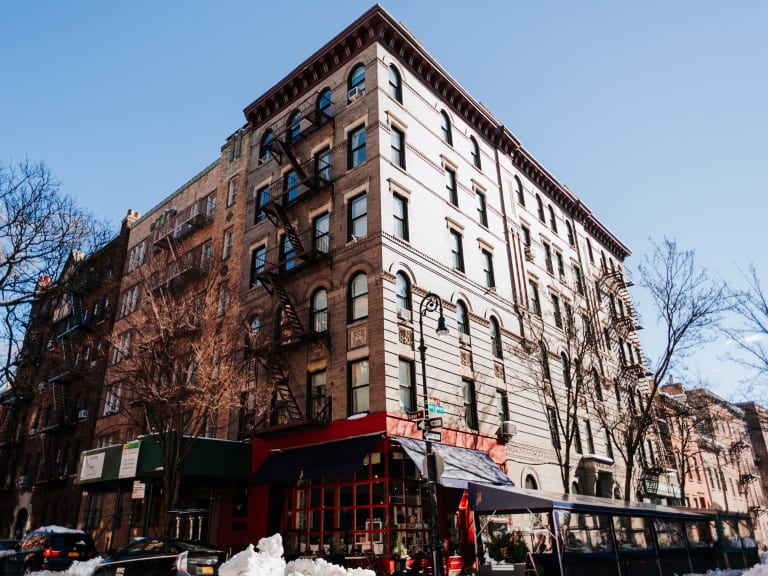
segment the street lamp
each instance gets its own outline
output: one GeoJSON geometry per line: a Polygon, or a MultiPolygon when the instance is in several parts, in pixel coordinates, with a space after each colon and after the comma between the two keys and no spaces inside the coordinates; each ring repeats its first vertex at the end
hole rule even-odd
{"type": "Polygon", "coordinates": [[[440,336],[446,336],[448,332],[443,314],[443,308],[441,299],[437,294],[430,292],[423,297],[419,309],[419,327],[420,335],[419,348],[421,365],[424,418],[424,437],[426,449],[427,475],[427,486],[430,503],[430,547],[432,555],[433,576],[443,576],[443,561],[439,522],[437,486],[438,480],[436,455],[433,449],[431,438],[431,426],[429,416],[427,379],[426,374],[426,347],[424,339],[423,322],[424,316],[429,312],[439,310],[439,315],[436,332],[440,336]]]}

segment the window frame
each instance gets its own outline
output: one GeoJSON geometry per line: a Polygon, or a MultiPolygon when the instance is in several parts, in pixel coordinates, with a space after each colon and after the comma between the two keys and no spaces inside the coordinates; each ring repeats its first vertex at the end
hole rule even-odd
{"type": "Polygon", "coordinates": [[[463,401],[464,423],[467,429],[474,430],[479,430],[479,425],[477,405],[477,395],[474,380],[467,378],[462,378],[462,397],[463,401]]]}
{"type": "Polygon", "coordinates": [[[328,307],[328,292],[326,288],[321,286],[314,291],[311,298],[310,317],[310,325],[314,333],[324,333],[328,332],[328,324],[329,320],[328,307]],[[324,295],[324,306],[317,301],[321,295],[324,295]]]}
{"type": "Polygon", "coordinates": [[[518,176],[514,176],[514,180],[516,184],[516,191],[517,201],[521,206],[525,207],[525,200],[524,191],[523,187],[522,182],[518,176]]]}
{"type": "Polygon", "coordinates": [[[493,253],[486,248],[481,248],[481,253],[483,260],[485,284],[487,288],[496,288],[493,258],[493,253]]]}
{"type": "Polygon", "coordinates": [[[489,333],[491,344],[491,351],[494,358],[498,360],[503,360],[503,343],[500,324],[494,316],[491,316],[489,320],[489,333]]]}
{"type": "Polygon", "coordinates": [[[348,391],[349,395],[348,412],[349,415],[360,414],[370,412],[370,366],[368,357],[348,362],[348,391]],[[358,399],[356,393],[359,390],[366,390],[365,406],[364,410],[358,403],[358,399]],[[367,380],[357,381],[362,376],[363,372],[358,372],[354,369],[359,365],[361,370],[363,365],[366,365],[367,380]]]}
{"type": "Polygon", "coordinates": [[[409,241],[408,201],[407,198],[397,193],[393,193],[393,207],[394,235],[403,240],[409,241]],[[398,211],[398,207],[401,209],[398,211]]]}
{"type": "Polygon", "coordinates": [[[453,146],[452,127],[451,121],[449,115],[445,110],[440,110],[441,120],[441,140],[448,145],[453,146]]]}
{"type": "Polygon", "coordinates": [[[398,271],[395,276],[395,298],[398,309],[412,311],[412,293],[410,280],[404,272],[398,271]]]}
{"type": "Polygon", "coordinates": [[[480,149],[479,144],[477,140],[474,136],[470,136],[471,152],[472,161],[474,166],[478,169],[482,169],[482,164],[480,154],[480,149]]]}
{"type": "Polygon", "coordinates": [[[361,91],[364,95],[366,86],[366,67],[364,63],[358,63],[351,69],[347,81],[348,101],[349,103],[349,92],[355,88],[361,88],[361,91]]]}
{"type": "Polygon", "coordinates": [[[391,159],[394,165],[406,170],[405,141],[405,131],[394,125],[390,127],[391,149],[391,159]]]}
{"type": "Polygon", "coordinates": [[[222,243],[222,260],[226,260],[231,257],[234,244],[234,227],[224,231],[222,243]]]}
{"type": "Polygon", "coordinates": [[[228,185],[228,191],[227,196],[226,207],[230,207],[235,204],[237,198],[237,194],[238,178],[234,177],[229,180],[228,185]]]}
{"type": "Polygon", "coordinates": [[[399,368],[398,376],[399,390],[399,408],[401,412],[406,413],[414,412],[417,408],[416,399],[416,389],[415,366],[415,362],[411,359],[399,357],[399,368]],[[404,374],[407,376],[405,383],[403,378],[404,374]],[[408,400],[404,403],[404,396],[408,400]]]}
{"type": "Polygon", "coordinates": [[[483,227],[488,228],[488,218],[487,201],[485,193],[476,189],[477,202],[478,220],[483,227]]]}
{"type": "Polygon", "coordinates": [[[368,318],[368,301],[369,291],[367,274],[362,271],[358,271],[349,280],[347,291],[348,301],[347,320],[349,324],[363,320],[368,318]],[[356,290],[363,287],[363,283],[359,284],[356,282],[361,279],[364,281],[364,291],[357,292],[356,290]],[[361,312],[358,308],[364,306],[365,311],[361,312]]]}
{"type": "Polygon", "coordinates": [[[448,200],[453,206],[457,207],[459,206],[458,191],[458,182],[456,169],[451,166],[445,165],[444,170],[445,178],[446,182],[445,186],[448,194],[448,200]]]}
{"type": "Polygon", "coordinates": [[[451,227],[450,231],[453,241],[451,249],[452,257],[452,264],[454,269],[463,273],[465,272],[465,265],[463,245],[463,236],[461,232],[451,227]]]}
{"type": "Polygon", "coordinates": [[[402,76],[397,68],[392,63],[388,69],[388,92],[391,97],[401,104],[403,103],[402,76]]]}
{"type": "Polygon", "coordinates": [[[252,288],[261,285],[261,281],[254,278],[256,275],[264,272],[266,265],[266,261],[267,247],[265,243],[261,243],[250,250],[250,271],[249,286],[252,288]]]}
{"type": "Polygon", "coordinates": [[[367,222],[368,213],[367,208],[367,191],[366,191],[349,198],[347,210],[348,220],[348,229],[347,240],[352,241],[367,236],[368,231],[367,222]],[[365,206],[363,213],[355,215],[355,211],[359,205],[360,202],[364,202],[365,206]]]}
{"type": "Polygon", "coordinates": [[[367,159],[366,142],[367,138],[366,131],[366,125],[363,123],[350,129],[347,134],[347,148],[348,152],[347,159],[347,169],[351,170],[365,163],[367,159]],[[356,144],[356,138],[358,139],[356,144]]]}

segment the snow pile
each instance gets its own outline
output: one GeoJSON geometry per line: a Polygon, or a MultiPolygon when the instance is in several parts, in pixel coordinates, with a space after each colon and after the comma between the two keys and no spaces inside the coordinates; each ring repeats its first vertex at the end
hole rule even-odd
{"type": "Polygon", "coordinates": [[[749,569],[743,571],[742,576],[768,576],[768,565],[762,564],[757,564],[749,569]]]}
{"type": "Polygon", "coordinates": [[[243,551],[237,554],[219,567],[219,576],[375,576],[373,571],[358,568],[354,569],[348,569],[329,563],[322,559],[299,559],[286,563],[283,557],[283,548],[281,534],[276,534],[268,538],[261,538],[258,543],[258,553],[251,544],[243,551]]]}
{"type": "Polygon", "coordinates": [[[29,576],[91,576],[102,559],[100,556],[85,562],[81,562],[75,561],[70,568],[62,572],[41,571],[34,572],[29,576]]]}

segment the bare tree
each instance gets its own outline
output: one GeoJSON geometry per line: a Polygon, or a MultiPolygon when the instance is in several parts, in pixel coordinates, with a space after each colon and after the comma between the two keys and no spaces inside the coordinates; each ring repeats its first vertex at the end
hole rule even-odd
{"type": "MultiPolygon", "coordinates": [[[[107,241],[109,233],[106,225],[97,221],[86,211],[78,207],[72,199],[59,191],[59,185],[46,165],[42,162],[35,164],[25,160],[13,165],[0,165],[0,335],[2,359],[0,363],[0,384],[14,384],[16,361],[26,328],[30,304],[39,294],[38,290],[40,277],[59,278],[67,260],[74,249],[89,253],[107,241]]],[[[50,285],[50,291],[67,289],[62,281],[50,285]]]]}
{"type": "MultiPolygon", "coordinates": [[[[554,323],[563,330],[562,337],[557,340],[558,354],[552,352],[546,342],[545,325],[537,310],[526,314],[526,332],[529,336],[523,343],[522,359],[528,366],[528,373],[532,375],[531,383],[522,385],[534,392],[546,417],[564,492],[570,493],[572,465],[572,451],[582,452],[579,422],[586,409],[587,387],[592,385],[592,374],[597,364],[595,352],[595,337],[591,315],[585,312],[578,321],[574,318],[573,305],[559,302],[554,314],[554,323]]],[[[574,293],[576,307],[587,311],[586,298],[574,293]],[[581,299],[585,301],[581,307],[581,299]]]]}
{"type": "Polygon", "coordinates": [[[156,255],[140,272],[138,281],[124,295],[121,304],[131,310],[111,343],[113,358],[108,374],[107,402],[117,404],[129,425],[159,447],[161,453],[163,494],[160,525],[170,534],[172,517],[167,513],[180,505],[182,469],[196,438],[213,435],[227,424],[217,420],[237,407],[245,376],[243,370],[245,354],[245,325],[241,323],[236,298],[230,298],[226,279],[212,273],[215,268],[203,252],[193,250],[180,259],[166,260],[156,255]],[[202,276],[204,280],[188,280],[194,276],[202,276]]]}
{"type": "MultiPolygon", "coordinates": [[[[725,329],[725,331],[742,355],[731,355],[732,359],[753,371],[758,382],[768,374],[768,345],[766,341],[768,337],[768,294],[763,290],[756,266],[752,265],[744,275],[747,285],[746,289],[734,292],[734,309],[741,322],[739,326],[725,329]]],[[[763,390],[757,395],[763,399],[766,395],[763,390]]],[[[755,390],[751,388],[753,398],[755,390]]]]}
{"type": "MultiPolygon", "coordinates": [[[[697,267],[694,250],[681,250],[675,241],[666,239],[659,244],[655,244],[652,253],[644,259],[640,267],[640,285],[651,295],[657,314],[657,320],[663,331],[662,350],[649,372],[629,346],[624,350],[625,341],[617,340],[622,358],[613,376],[617,397],[615,409],[598,411],[603,425],[609,431],[626,467],[624,498],[628,501],[634,492],[632,488],[636,478],[636,465],[647,435],[656,432],[653,428],[655,421],[655,401],[659,387],[675,364],[684,358],[695,348],[713,339],[723,315],[732,305],[725,283],[710,276],[705,269],[697,267]]],[[[616,333],[620,333],[615,322],[613,328],[616,333]]]]}

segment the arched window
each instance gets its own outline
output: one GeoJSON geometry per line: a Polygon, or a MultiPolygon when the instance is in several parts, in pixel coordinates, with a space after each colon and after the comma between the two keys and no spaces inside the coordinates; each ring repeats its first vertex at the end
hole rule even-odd
{"type": "Polygon", "coordinates": [[[311,304],[311,324],[313,332],[326,332],[328,329],[328,309],[327,290],[324,288],[319,288],[313,293],[311,304]]]}
{"type": "Polygon", "coordinates": [[[365,89],[365,65],[361,63],[353,67],[348,79],[348,100],[351,101],[351,99],[364,93],[365,89]]]}
{"type": "Polygon", "coordinates": [[[270,146],[274,136],[271,129],[267,129],[263,134],[261,139],[259,153],[259,157],[262,161],[266,160],[270,158],[272,154],[270,146]]]}
{"type": "Polygon", "coordinates": [[[570,222],[566,220],[567,233],[567,237],[569,245],[574,246],[575,244],[575,239],[573,231],[573,228],[570,222]]]}
{"type": "Polygon", "coordinates": [[[253,337],[257,336],[259,333],[261,328],[261,324],[260,317],[256,314],[251,320],[249,328],[250,330],[250,336],[253,337]]]}
{"type": "Polygon", "coordinates": [[[499,359],[503,359],[502,342],[501,332],[497,319],[491,316],[490,321],[490,333],[492,353],[495,358],[499,359]]]}
{"type": "Polygon", "coordinates": [[[517,201],[520,205],[525,206],[525,200],[522,182],[516,175],[514,178],[516,191],[517,201]]]}
{"type": "Polygon", "coordinates": [[[399,310],[408,311],[412,310],[411,299],[411,292],[410,281],[404,273],[398,272],[396,275],[396,301],[399,310]]]}
{"type": "Polygon", "coordinates": [[[537,207],[537,211],[538,217],[541,222],[546,222],[543,205],[542,201],[539,195],[537,193],[536,197],[537,207]]]}
{"type": "Polygon", "coordinates": [[[598,401],[603,401],[603,397],[602,388],[599,375],[596,369],[593,369],[592,372],[593,383],[595,392],[595,396],[598,401]]]}
{"type": "Polygon", "coordinates": [[[299,110],[295,110],[290,116],[288,120],[287,125],[286,137],[289,142],[294,142],[299,136],[301,132],[301,113],[299,110]]]}
{"type": "Polygon", "coordinates": [[[332,94],[330,88],[324,88],[319,94],[317,100],[316,107],[318,114],[318,122],[322,123],[329,119],[332,115],[332,94]]]}
{"type": "Polygon", "coordinates": [[[463,335],[469,336],[470,332],[469,322],[469,318],[467,308],[463,301],[459,300],[457,303],[457,329],[460,336],[463,335]]]}
{"type": "Polygon", "coordinates": [[[565,352],[561,352],[561,357],[562,370],[563,378],[563,382],[566,387],[569,388],[571,387],[571,383],[570,364],[568,357],[565,352]]]}
{"type": "Polygon", "coordinates": [[[354,275],[351,280],[348,287],[348,321],[352,322],[368,317],[368,292],[367,275],[361,272],[354,275]]]}
{"type": "Polygon", "coordinates": [[[450,145],[453,145],[452,138],[452,134],[451,121],[446,111],[442,110],[440,114],[441,114],[441,136],[443,141],[450,145]]]}
{"type": "Polygon", "coordinates": [[[540,362],[541,364],[542,376],[544,380],[550,380],[550,369],[548,355],[548,351],[544,342],[540,340],[539,344],[540,362]]]}
{"type": "Polygon", "coordinates": [[[481,161],[479,144],[478,143],[474,136],[470,136],[470,139],[472,148],[471,153],[474,166],[481,169],[481,161]]]}
{"type": "Polygon", "coordinates": [[[524,483],[524,487],[527,489],[538,490],[538,484],[534,476],[530,474],[528,474],[525,478],[524,483]]]}
{"type": "Polygon", "coordinates": [[[549,204],[548,209],[550,222],[550,226],[551,230],[555,233],[557,233],[557,223],[555,213],[553,207],[549,204]]]}
{"type": "Polygon", "coordinates": [[[396,67],[394,65],[390,65],[389,70],[389,95],[396,100],[401,103],[403,102],[402,95],[402,82],[400,74],[396,67]]]}

